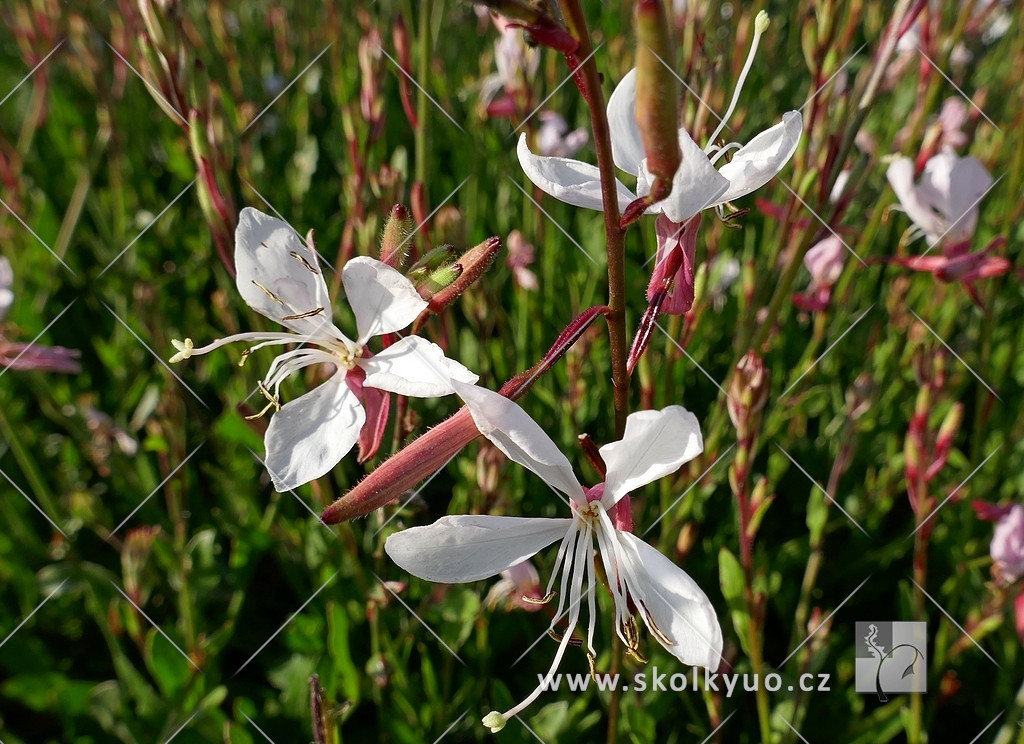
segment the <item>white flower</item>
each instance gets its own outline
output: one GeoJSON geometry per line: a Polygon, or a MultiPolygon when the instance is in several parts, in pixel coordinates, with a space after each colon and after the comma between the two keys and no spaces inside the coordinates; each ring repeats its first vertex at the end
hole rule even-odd
{"type": "Polygon", "coordinates": [[[286,327],[291,332],[255,332],[232,335],[196,349],[190,339],[172,342],[178,350],[171,362],[206,353],[233,341],[258,342],[243,353],[242,363],[251,351],[268,345],[303,344],[276,357],[260,386],[271,407],[278,408],[266,432],[267,466],[277,491],[284,491],[326,474],[354,445],[367,416],[354,388],[370,387],[407,396],[428,397],[453,394],[452,380],[473,384],[478,378],[463,366],[446,358],[439,346],[418,337],[407,336],[371,357],[365,347],[367,339],[401,330],[410,324],[427,305],[408,279],[393,268],[368,257],[351,258],[342,269],[342,282],[356,321],[358,336],[354,341],[346,336],[331,321],[331,303],[315,250],[304,244],[287,224],[249,207],[241,211],[236,234],[236,283],[243,300],[257,312],[286,327]],[[294,372],[319,362],[336,366],[333,376],[306,394],[281,406],[278,393],[282,381],[294,372]]]}
{"type": "MultiPolygon", "coordinates": [[[[518,405],[491,391],[456,383],[479,430],[510,458],[527,468],[569,498],[572,516],[564,519],[491,516],[447,516],[428,526],[416,527],[389,536],[384,549],[398,565],[422,579],[446,583],[469,582],[490,577],[524,561],[555,541],[561,541],[545,599],[551,599],[557,576],[561,574],[559,601],[551,631],[567,606],[568,622],[549,672],[556,671],[580,617],[580,604],[586,596],[590,613],[586,645],[592,670],[596,655],[593,649],[597,574],[592,546],[595,539],[614,604],[616,632],[630,654],[640,657],[637,628],[629,607],[630,598],[650,631],[666,649],[684,663],[717,669],[721,658],[722,634],[713,606],[698,585],[676,565],[639,538],[615,527],[609,514],[626,494],[674,471],[703,450],[699,427],[693,414],[678,406],[630,414],[622,440],[599,449],[607,468],[605,482],[586,490],[579,484],[567,459],[542,429],[518,405]]],[[[491,712],[483,721],[493,732],[538,697],[542,689],[539,685],[524,701],[505,713],[491,712]]]]}
{"type": "Polygon", "coordinates": [[[960,157],[949,147],[945,147],[926,162],[919,184],[914,184],[914,162],[908,157],[898,157],[889,164],[886,175],[903,209],[914,223],[917,229],[926,236],[930,246],[941,240],[953,244],[969,240],[975,232],[978,216],[978,202],[994,182],[982,164],[972,156],[960,157]]]}
{"type": "MultiPolygon", "coordinates": [[[[778,173],[795,152],[802,132],[802,118],[798,111],[787,112],[780,123],[757,135],[744,146],[734,143],[719,147],[714,144],[735,107],[744,80],[752,63],[759,38],[767,23],[756,24],[753,44],[728,110],[703,151],[693,140],[684,127],[678,133],[683,162],[675,175],[670,196],[647,209],[647,214],[664,213],[672,222],[681,223],[703,210],[742,197],[763,185],[778,173]],[[716,163],[727,151],[738,148],[731,161],[716,169],[716,163]]],[[[653,177],[647,169],[645,153],[634,112],[636,104],[636,69],[625,76],[610,97],[607,110],[614,164],[637,179],[637,194],[616,179],[616,186],[620,212],[639,197],[649,195],[653,177]]],[[[525,134],[520,137],[517,150],[521,165],[532,182],[545,192],[566,203],[591,209],[604,210],[599,170],[596,166],[566,158],[536,156],[528,149],[525,134]]]]}

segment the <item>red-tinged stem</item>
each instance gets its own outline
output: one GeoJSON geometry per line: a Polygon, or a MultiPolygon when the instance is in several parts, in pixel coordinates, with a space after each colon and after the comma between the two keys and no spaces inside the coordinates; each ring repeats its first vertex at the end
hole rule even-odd
{"type": "Polygon", "coordinates": [[[608,266],[609,313],[607,319],[612,367],[613,399],[617,437],[622,437],[628,412],[629,375],[627,369],[628,344],[625,322],[624,230],[619,227],[620,218],[606,107],[597,66],[591,54],[593,49],[588,27],[579,0],[558,0],[559,7],[568,24],[570,32],[579,43],[577,56],[585,60],[580,71],[586,90],[592,129],[602,187],[608,266]]]}

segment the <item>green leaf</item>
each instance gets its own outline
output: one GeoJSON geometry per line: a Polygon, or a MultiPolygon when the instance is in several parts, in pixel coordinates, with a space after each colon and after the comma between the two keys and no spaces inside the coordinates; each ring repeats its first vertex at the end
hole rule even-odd
{"type": "Polygon", "coordinates": [[[362,678],[352,657],[349,641],[350,626],[349,619],[344,606],[335,602],[330,602],[327,609],[328,627],[328,646],[330,658],[334,667],[336,680],[343,700],[355,704],[360,700],[360,679],[362,678]]]}
{"type": "Polygon", "coordinates": [[[720,579],[723,595],[729,607],[734,627],[741,645],[745,653],[750,654],[749,644],[750,614],[744,596],[745,581],[744,572],[738,560],[728,549],[723,547],[719,552],[719,565],[720,579]]]}
{"type": "Polygon", "coordinates": [[[155,680],[163,696],[169,699],[175,697],[187,684],[195,669],[179,652],[176,648],[156,630],[152,629],[146,635],[146,650],[145,659],[147,667],[155,680]]]}

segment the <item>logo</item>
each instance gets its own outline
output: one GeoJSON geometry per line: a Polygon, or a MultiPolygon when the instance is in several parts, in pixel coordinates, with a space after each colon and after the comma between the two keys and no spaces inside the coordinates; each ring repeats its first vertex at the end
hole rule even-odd
{"type": "Polygon", "coordinates": [[[890,694],[927,692],[927,635],[925,622],[890,622],[857,622],[855,627],[856,641],[855,668],[855,690],[859,693],[876,694],[880,702],[887,702],[890,694]]]}

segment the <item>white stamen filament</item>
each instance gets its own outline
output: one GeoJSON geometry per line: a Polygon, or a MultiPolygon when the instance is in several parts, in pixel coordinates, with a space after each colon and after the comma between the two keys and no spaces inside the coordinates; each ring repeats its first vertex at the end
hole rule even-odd
{"type": "MultiPolygon", "coordinates": [[[[587,553],[591,551],[590,529],[577,515],[572,526],[563,541],[574,540],[573,556],[566,555],[563,570],[563,588],[568,575],[579,576],[581,580],[572,582],[567,625],[547,675],[553,675],[560,664],[566,648],[569,646],[579,618],[582,599],[582,575],[587,553]]],[[[507,711],[499,714],[493,712],[484,717],[484,723],[494,731],[500,730],[506,721],[530,705],[541,693],[545,687],[544,683],[539,685],[520,703],[507,711]]],[[[560,600],[559,610],[555,615],[551,625],[552,631],[556,620],[560,619],[562,603],[560,600]]]]}
{"type": "Polygon", "coordinates": [[[726,112],[722,117],[719,125],[709,139],[709,143],[715,142],[735,109],[742,88],[750,69],[759,44],[759,39],[766,29],[768,24],[768,16],[764,11],[760,11],[755,19],[753,39],[749,53],[736,84],[733,97],[726,112]]]}

